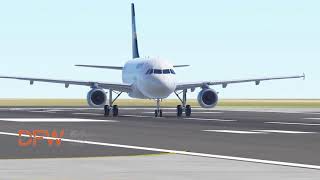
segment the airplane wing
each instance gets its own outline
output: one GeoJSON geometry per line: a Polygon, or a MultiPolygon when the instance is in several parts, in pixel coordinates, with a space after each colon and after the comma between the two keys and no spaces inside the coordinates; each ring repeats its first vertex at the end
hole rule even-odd
{"type": "Polygon", "coordinates": [[[112,89],[117,91],[126,92],[130,92],[132,88],[130,84],[115,83],[98,82],[92,81],[81,81],[67,80],[49,79],[36,78],[26,77],[22,77],[4,76],[0,76],[1,79],[13,79],[29,81],[32,86],[36,81],[41,82],[56,83],[60,84],[64,84],[67,89],[69,86],[70,85],[77,85],[94,87],[96,86],[105,89],[112,89]]]}
{"type": "Polygon", "coordinates": [[[261,81],[275,80],[286,79],[301,78],[305,79],[305,74],[301,75],[291,76],[289,76],[267,77],[263,78],[243,79],[235,80],[217,81],[196,82],[190,83],[183,83],[177,84],[176,91],[178,90],[193,89],[200,87],[203,87],[213,85],[222,85],[223,88],[226,88],[228,84],[240,83],[251,82],[255,82],[256,85],[259,85],[261,81]]]}
{"type": "Polygon", "coordinates": [[[173,65],[174,68],[185,67],[189,67],[191,65],[173,65]]]}
{"type": "Polygon", "coordinates": [[[82,67],[97,68],[106,69],[121,70],[124,68],[121,66],[106,66],[92,65],[76,65],[74,66],[82,67]]]}

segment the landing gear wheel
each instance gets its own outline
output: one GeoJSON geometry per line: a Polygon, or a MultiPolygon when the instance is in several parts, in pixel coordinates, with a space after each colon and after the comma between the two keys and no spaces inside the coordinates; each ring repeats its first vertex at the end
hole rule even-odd
{"type": "Polygon", "coordinates": [[[119,113],[118,106],[117,105],[113,105],[113,110],[112,108],[113,114],[114,117],[118,116],[118,111],[119,113]]]}
{"type": "Polygon", "coordinates": [[[185,111],[186,117],[190,117],[191,115],[191,106],[190,105],[186,105],[186,107],[185,111]]]}
{"type": "Polygon", "coordinates": [[[110,110],[109,105],[105,105],[104,108],[104,116],[107,116],[105,117],[109,116],[110,112],[110,110]]]}
{"type": "Polygon", "coordinates": [[[155,110],[155,117],[162,117],[162,110],[161,109],[159,110],[155,110]]]}
{"type": "Polygon", "coordinates": [[[182,106],[181,105],[177,105],[177,117],[181,117],[182,115],[182,106]]]}
{"type": "Polygon", "coordinates": [[[158,117],[158,110],[155,110],[155,117],[158,117]]]}

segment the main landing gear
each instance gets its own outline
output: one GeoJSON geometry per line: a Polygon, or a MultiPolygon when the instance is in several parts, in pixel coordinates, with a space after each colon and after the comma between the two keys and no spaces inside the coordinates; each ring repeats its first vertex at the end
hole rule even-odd
{"type": "Polygon", "coordinates": [[[109,105],[105,105],[104,108],[104,116],[106,116],[106,117],[110,115],[110,112],[112,112],[112,116],[116,117],[117,115],[118,117],[119,111],[118,105],[113,105],[113,104],[118,98],[122,93],[122,92],[113,91],[111,88],[109,91],[109,105]],[[112,98],[112,94],[113,92],[117,94],[116,98],[114,99],[112,98]]]}
{"type": "Polygon", "coordinates": [[[186,116],[186,117],[190,117],[192,112],[191,106],[190,105],[186,105],[187,97],[186,98],[187,90],[183,90],[183,91],[179,93],[175,92],[176,95],[180,101],[181,101],[182,105],[177,105],[177,117],[181,117],[183,113],[184,111],[186,116]],[[182,100],[179,95],[180,94],[183,93],[183,95],[182,100]]]}

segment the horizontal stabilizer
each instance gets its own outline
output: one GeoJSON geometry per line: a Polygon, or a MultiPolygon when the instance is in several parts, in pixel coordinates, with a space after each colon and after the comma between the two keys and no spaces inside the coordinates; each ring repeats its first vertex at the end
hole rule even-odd
{"type": "Polygon", "coordinates": [[[91,65],[76,65],[74,66],[83,67],[97,68],[106,69],[121,70],[124,68],[120,66],[105,66],[91,65]]]}
{"type": "Polygon", "coordinates": [[[189,67],[191,65],[174,65],[173,67],[175,68],[184,67],[189,67]]]}

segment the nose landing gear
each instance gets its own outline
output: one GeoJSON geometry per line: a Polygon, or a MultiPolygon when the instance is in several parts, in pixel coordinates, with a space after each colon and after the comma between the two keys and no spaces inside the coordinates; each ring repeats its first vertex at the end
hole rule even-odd
{"type": "Polygon", "coordinates": [[[155,117],[162,117],[162,109],[160,109],[160,99],[157,99],[157,108],[156,106],[157,109],[155,111],[155,117]]]}

